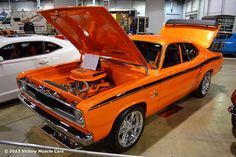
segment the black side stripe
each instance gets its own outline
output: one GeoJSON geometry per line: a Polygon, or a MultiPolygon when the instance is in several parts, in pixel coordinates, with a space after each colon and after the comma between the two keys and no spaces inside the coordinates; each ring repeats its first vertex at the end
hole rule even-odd
{"type": "Polygon", "coordinates": [[[222,58],[221,56],[216,56],[218,57],[214,57],[207,60],[196,66],[186,70],[180,72],[166,77],[144,85],[133,89],[117,95],[107,99],[97,104],[89,109],[88,111],[90,111],[105,105],[109,103],[117,100],[127,96],[133,94],[142,90],[145,88],[147,88],[155,85],[165,81],[173,78],[183,74],[197,69],[203,66],[204,65],[216,60],[222,58]]]}

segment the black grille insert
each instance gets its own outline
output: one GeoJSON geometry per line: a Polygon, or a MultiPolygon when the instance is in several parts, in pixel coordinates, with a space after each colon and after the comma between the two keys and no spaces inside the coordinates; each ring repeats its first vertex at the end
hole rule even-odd
{"type": "Polygon", "coordinates": [[[71,107],[64,104],[63,103],[52,98],[51,97],[41,93],[32,87],[28,85],[27,85],[26,89],[35,95],[35,98],[39,101],[46,106],[47,106],[53,109],[58,110],[58,109],[71,115],[74,116],[74,108],[71,107]]]}

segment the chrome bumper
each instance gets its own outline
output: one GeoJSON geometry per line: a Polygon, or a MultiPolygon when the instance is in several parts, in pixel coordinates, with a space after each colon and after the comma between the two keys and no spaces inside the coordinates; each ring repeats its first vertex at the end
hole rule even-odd
{"type": "MultiPolygon", "coordinates": [[[[35,104],[27,99],[21,92],[18,96],[19,100],[25,105],[38,114],[44,119],[46,119],[48,125],[52,128],[58,132],[63,134],[69,138],[73,140],[80,145],[85,146],[87,146],[93,143],[93,138],[92,134],[85,134],[74,128],[62,122],[50,114],[46,112],[40,108],[35,104]]],[[[44,106],[45,105],[41,103],[36,100],[34,101],[38,103],[43,105],[41,106],[44,106]]]]}

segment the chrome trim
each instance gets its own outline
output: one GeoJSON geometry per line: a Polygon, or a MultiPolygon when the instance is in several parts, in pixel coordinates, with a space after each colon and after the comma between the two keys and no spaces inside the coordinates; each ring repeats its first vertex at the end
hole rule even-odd
{"type": "MultiPolygon", "coordinates": [[[[30,101],[25,97],[24,97],[21,92],[21,94],[18,95],[19,100],[25,105],[31,109],[31,110],[39,115],[40,115],[41,118],[46,120],[48,125],[54,129],[55,130],[61,133],[62,133],[72,139],[79,144],[85,146],[87,146],[93,143],[93,138],[92,134],[86,134],[86,138],[83,138],[70,132],[66,129],[61,126],[55,124],[49,120],[42,116],[36,111],[35,110],[36,105],[30,101]]],[[[43,106],[43,104],[42,103],[35,100],[38,103],[43,106]]],[[[77,131],[79,132],[78,129],[77,131]]]]}
{"type": "MultiPolygon", "coordinates": [[[[40,104],[46,109],[56,113],[57,114],[63,118],[70,121],[76,122],[76,118],[74,114],[70,114],[70,113],[64,111],[58,108],[53,108],[42,103],[36,98],[35,94],[28,90],[24,88],[19,91],[22,92],[23,92],[33,98],[34,100],[35,101],[40,104]]],[[[48,93],[48,94],[45,93],[41,90],[35,87],[33,86],[35,85],[25,82],[27,81],[20,80],[22,84],[26,84],[25,85],[30,87],[32,88],[41,94],[45,96],[55,100],[56,101],[57,101],[70,108],[73,110],[77,110],[74,106],[72,106],[69,104],[63,101],[58,98],[54,97],[53,95],[48,93]]],[[[76,112],[74,111],[73,111],[73,113],[76,112]]],[[[76,124],[77,126],[77,123],[76,124]]]]}
{"type": "Polygon", "coordinates": [[[58,98],[54,97],[52,94],[48,94],[46,95],[46,93],[42,92],[42,90],[37,89],[39,88],[35,88],[33,84],[25,83],[24,81],[24,83],[34,89],[40,93],[51,98],[64,104],[65,105],[74,109],[76,109],[76,108],[67,103],[63,101],[58,98]]]}
{"type": "Polygon", "coordinates": [[[67,129],[63,128],[62,126],[56,125],[48,120],[47,121],[48,126],[57,131],[63,134],[72,139],[76,142],[82,145],[83,146],[87,146],[93,143],[93,136],[90,134],[86,135],[86,139],[82,138],[79,136],[75,136],[74,134],[70,133],[68,133],[67,129]]]}
{"type": "Polygon", "coordinates": [[[145,70],[145,75],[148,75],[148,67],[147,66],[143,66],[145,70]]]}
{"type": "Polygon", "coordinates": [[[141,134],[143,129],[144,122],[142,113],[139,111],[134,111],[130,113],[125,117],[125,118],[121,124],[120,128],[119,126],[118,138],[118,142],[121,146],[126,148],[131,146],[132,145],[137,141],[141,134]]]}

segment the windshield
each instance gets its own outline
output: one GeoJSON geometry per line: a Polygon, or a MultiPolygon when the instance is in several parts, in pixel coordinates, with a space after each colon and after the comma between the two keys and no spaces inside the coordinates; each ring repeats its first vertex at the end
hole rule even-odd
{"type": "Polygon", "coordinates": [[[133,41],[136,46],[143,56],[148,64],[153,65],[153,66],[158,67],[159,58],[162,46],[160,44],[148,42],[138,41],[133,41]]]}

